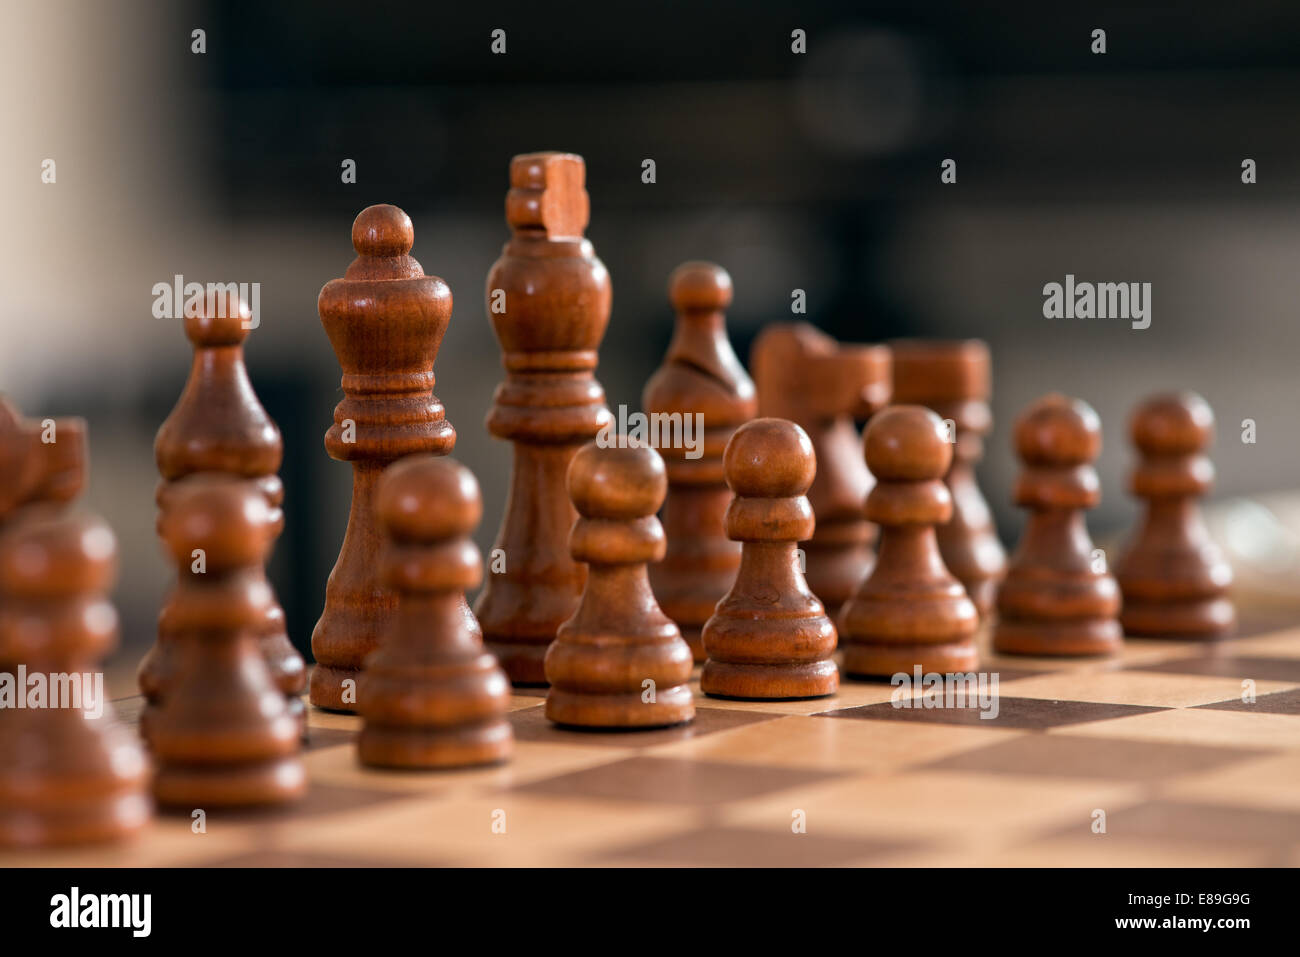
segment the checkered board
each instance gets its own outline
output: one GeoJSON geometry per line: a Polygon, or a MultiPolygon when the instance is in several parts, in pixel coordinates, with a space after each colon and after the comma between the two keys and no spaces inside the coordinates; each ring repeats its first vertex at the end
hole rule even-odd
{"type": "MultiPolygon", "coordinates": [[[[269,813],[209,813],[206,834],[193,834],[189,815],[161,816],[132,841],[113,846],[35,852],[0,857],[4,865],[262,866],[437,865],[530,866],[774,865],[1067,866],[1300,865],[1300,627],[1256,621],[1238,638],[1215,644],[1129,639],[1120,658],[1102,661],[983,657],[983,670],[999,674],[998,717],[984,720],[977,709],[896,708],[890,684],[846,681],[835,698],[765,703],[697,698],[697,717],[692,725],[656,731],[601,733],[557,729],[544,716],[542,691],[516,694],[511,704],[517,754],[504,766],[451,772],[380,772],[360,767],[354,747],[359,718],[312,710],[306,757],[312,790],[299,806],[269,813]]],[[[117,702],[123,720],[134,721],[139,700],[117,702]]]]}

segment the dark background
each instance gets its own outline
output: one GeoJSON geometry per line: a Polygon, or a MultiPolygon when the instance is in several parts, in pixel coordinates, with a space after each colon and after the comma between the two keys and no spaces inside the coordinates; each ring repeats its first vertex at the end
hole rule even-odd
{"type": "Polygon", "coordinates": [[[153,539],[153,437],[187,376],[190,350],[177,324],[151,317],[152,284],[172,278],[261,282],[262,326],[249,338],[248,365],[259,395],[284,432],[288,527],[271,568],[295,639],[305,649],[346,521],[350,469],[327,458],[321,440],[339,396],[338,369],[315,312],[316,292],[348,265],[351,218],[369,203],[394,202],[413,216],[418,260],[452,286],[456,309],[436,367],[439,394],[460,434],[456,455],[479,475],[487,505],[479,544],[490,546],[504,504],[509,452],[481,427],[501,368],[483,303],[483,281],[507,234],[502,206],[512,154],[554,148],[584,154],[593,213],[588,234],[613,277],[614,309],[598,372],[611,404],[634,408],[670,337],[666,276],[683,259],[710,258],[730,270],[737,290],[729,328],[741,358],[764,322],[790,318],[790,290],[807,290],[808,319],[843,340],[874,341],[902,335],[983,337],[993,346],[996,429],[981,476],[1005,539],[1013,541],[1021,519],[1008,504],[1015,467],[1006,437],[1017,410],[1042,392],[1056,389],[1091,401],[1104,419],[1103,504],[1090,521],[1100,539],[1127,528],[1125,415],[1142,394],[1161,388],[1195,388],[1217,409],[1221,496],[1253,495],[1295,485],[1295,266],[1300,254],[1300,6],[1290,3],[1080,5],[928,3],[560,4],[118,3],[18,0],[4,30],[5,175],[13,220],[0,252],[0,385],[30,414],[82,414],[91,420],[93,465],[88,503],[112,522],[121,540],[125,672],[152,640],[153,618],[170,576],[153,539]],[[1153,326],[1140,332],[1118,321],[1044,320],[1041,288],[1071,272],[1082,280],[1153,283],[1153,326]],[[39,184],[42,158],[57,158],[58,185],[39,184]],[[1259,444],[1240,443],[1240,421],[1257,420],[1259,444]],[[957,160],[957,184],[940,184],[941,160],[957,160]],[[1241,161],[1258,162],[1258,185],[1241,184],[1241,161]],[[792,29],[807,30],[807,55],[790,52],[792,29]],[[1092,29],[1107,30],[1107,54],[1090,53],[1092,29]],[[357,184],[340,183],[342,159],[357,160],[357,184]],[[494,28],[507,30],[507,54],[489,52],[494,28]],[[207,53],[190,53],[193,28],[206,29],[207,53]],[[657,161],[657,183],[641,183],[642,159],[657,161]]]}

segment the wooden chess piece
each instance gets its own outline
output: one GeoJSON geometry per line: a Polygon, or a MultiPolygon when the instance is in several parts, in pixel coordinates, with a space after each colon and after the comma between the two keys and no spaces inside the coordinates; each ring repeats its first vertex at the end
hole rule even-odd
{"type": "Polygon", "coordinates": [[[1197,501],[1214,485],[1214,465],[1205,453],[1213,439],[1214,417],[1208,402],[1193,392],[1151,396],[1136,409],[1131,421],[1131,437],[1142,458],[1131,477],[1131,492],[1147,504],[1143,522],[1116,564],[1116,575],[1122,594],[1121,624],[1126,633],[1154,637],[1211,638],[1230,633],[1235,627],[1235,610],[1230,596],[1232,570],[1206,529],[1197,501]]]}
{"type": "Polygon", "coordinates": [[[988,346],[980,340],[947,341],[901,340],[889,343],[893,357],[893,401],[898,404],[924,405],[955,426],[952,466],[945,477],[953,502],[952,520],[935,528],[944,565],[960,580],[983,619],[995,608],[997,586],[1006,571],[1006,554],[998,538],[989,508],[976,482],[975,467],[983,455],[984,438],[991,430],[993,422],[988,402],[990,396],[991,364],[988,346]]]}
{"type": "Polygon", "coordinates": [[[804,544],[807,583],[833,617],[870,570],[874,557],[871,546],[877,532],[862,516],[862,503],[875,481],[861,459],[861,439],[854,419],[867,419],[889,402],[891,391],[891,356],[887,346],[842,344],[807,323],[776,323],[766,326],[751,350],[751,368],[757,386],[760,416],[786,418],[800,425],[811,438],[816,457],[816,476],[808,493],[815,517],[814,537],[804,544]]]}
{"type": "Polygon", "coordinates": [[[260,491],[248,482],[224,473],[196,473],[176,483],[159,521],[161,537],[178,570],[178,583],[164,610],[164,626],[175,638],[177,663],[174,681],[163,697],[149,740],[158,765],[153,794],[160,804],[186,808],[266,805],[294,801],[306,792],[306,773],[298,753],[300,728],[262,655],[258,637],[273,597],[263,567],[277,532],[274,511],[260,491]]]}
{"type": "Polygon", "coordinates": [[[28,421],[6,397],[0,396],[0,473],[5,479],[0,485],[0,523],[20,506],[36,502],[68,502],[78,496],[85,482],[86,464],[86,430],[84,420],[79,418],[47,418],[40,421],[28,421]]]}
{"type": "Polygon", "coordinates": [[[565,540],[576,516],[565,490],[565,474],[576,451],[612,421],[594,372],[612,304],[609,276],[583,234],[589,218],[584,161],[574,154],[544,152],[513,157],[505,213],[513,234],[487,277],[488,312],[503,353],[506,377],[497,389],[486,423],[493,436],[513,443],[512,478],[504,516],[495,546],[505,557],[505,571],[491,574],[474,607],[487,644],[515,685],[545,685],[544,657],[560,626],[576,609],[587,572],[570,556],[565,540]]]}
{"type": "Polygon", "coordinates": [[[385,767],[444,768],[500,762],[510,757],[514,736],[506,716],[511,692],[508,679],[491,654],[484,650],[481,631],[466,601],[464,592],[482,583],[482,557],[470,537],[481,520],[482,503],[478,485],[470,470],[449,459],[420,455],[403,458],[385,470],[379,484],[376,503],[379,525],[387,541],[380,555],[381,580],[398,595],[398,608],[390,633],[367,659],[358,687],[358,709],[365,720],[359,739],[359,756],[363,764],[385,767]]]}
{"type": "Polygon", "coordinates": [[[936,527],[950,520],[953,510],[952,495],[942,479],[950,468],[953,453],[945,423],[931,410],[915,405],[898,405],[881,412],[866,426],[863,456],[877,483],[866,498],[865,516],[881,528],[876,565],[841,611],[838,621],[846,674],[883,678],[902,673],[965,673],[977,667],[975,636],[979,614],[962,585],[945,566],[938,548],[936,527]]]}
{"type": "Polygon", "coordinates": [[[569,540],[574,560],[587,563],[588,573],[577,611],[561,625],[545,659],[545,676],[551,684],[546,703],[547,718],[562,725],[617,729],[660,727],[691,721],[695,713],[690,686],[693,658],[675,623],[660,610],[650,586],[645,564],[663,559],[666,539],[656,513],[665,499],[667,483],[664,461],[653,448],[637,445],[603,448],[592,442],[578,450],[568,470],[567,489],[579,515],[569,540]]]}
{"type": "Polygon", "coordinates": [[[1101,428],[1098,416],[1088,403],[1053,393],[1033,402],[1022,414],[1015,425],[1015,445],[1024,467],[1015,487],[1014,501],[1029,510],[1027,524],[998,593],[998,619],[992,640],[999,653],[1038,655],[1102,655],[1117,652],[1121,646],[1120,593],[1115,579],[1106,571],[1104,555],[1094,549],[1083,514],[1100,502],[1100,484],[1093,464],[1101,450],[1101,428]]]}
{"type": "Polygon", "coordinates": [[[668,539],[664,561],[650,566],[650,582],[661,608],[677,623],[697,662],[705,660],[700,630],[734,580],[740,561],[740,545],[726,536],[725,513],[733,496],[723,477],[722,452],[736,428],[756,415],[757,401],[753,384],[736,356],[727,337],[724,312],[732,300],[732,279],[722,267],[706,262],[686,262],[674,270],[669,282],[670,297],[677,314],[673,337],[663,364],[650,379],[643,393],[643,407],[651,416],[681,417],[683,437],[688,416],[698,416],[703,425],[695,448],[659,444],[667,468],[668,492],[661,519],[668,539]]]}
{"type": "Polygon", "coordinates": [[[452,313],[452,293],[443,279],[426,275],[410,252],[414,240],[412,223],[404,212],[392,205],[375,205],[362,210],[352,226],[352,240],[357,256],[343,276],[324,285],[318,300],[319,315],[343,370],[343,396],[324,441],[330,457],[353,464],[353,490],[348,525],[338,559],[328,581],[324,610],[312,634],[312,649],[317,662],[310,679],[310,701],[320,708],[355,711],[356,682],[365,658],[389,632],[396,608],[396,596],[380,582],[377,557],[381,542],[374,516],[375,487],[384,468],[401,457],[417,453],[447,454],[455,446],[455,432],[434,392],[433,366],[452,313]]]}
{"type": "Polygon", "coordinates": [[[733,584],[703,628],[703,641],[708,657],[701,672],[701,691],[714,696],[753,699],[807,698],[834,694],[840,681],[833,657],[837,639],[836,630],[817,597],[809,591],[796,554],[796,543],[813,537],[814,517],[807,495],[817,469],[813,443],[803,429],[786,419],[756,418],[738,428],[723,452],[725,477],[735,496],[725,516],[728,536],[742,543],[742,563],[733,584]]]}
{"type": "Polygon", "coordinates": [[[99,663],[117,642],[118,615],[107,598],[115,574],[116,542],[108,526],[95,519],[66,515],[53,505],[31,505],[12,518],[0,532],[0,846],[28,846],[88,842],[118,838],[141,829],[150,815],[147,762],[134,734],[117,723],[112,707],[105,701],[99,663]]]}
{"type": "MultiPolygon", "coordinates": [[[[280,431],[257,399],[244,363],[244,343],[248,335],[250,312],[236,295],[211,295],[185,316],[185,333],[195,349],[189,378],[176,405],[155,436],[155,456],[161,477],[156,496],[160,510],[165,510],[171,489],[184,477],[199,472],[221,472],[243,477],[262,491],[271,507],[277,538],[283,527],[283,484],[277,474],[283,457],[280,431]]],[[[273,676],[305,732],[305,708],[301,696],[308,682],[304,661],[289,639],[281,606],[273,599],[259,633],[260,644],[273,676]]],[[[139,686],[148,703],[141,719],[141,730],[147,736],[159,703],[175,675],[175,638],[160,629],[156,641],[142,661],[138,673],[139,686]]],[[[164,611],[161,621],[171,618],[164,611]]]]}

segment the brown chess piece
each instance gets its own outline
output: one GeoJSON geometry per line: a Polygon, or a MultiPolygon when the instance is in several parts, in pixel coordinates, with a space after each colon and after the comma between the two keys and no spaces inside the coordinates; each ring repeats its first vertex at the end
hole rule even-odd
{"type": "Polygon", "coordinates": [[[188,808],[266,805],[294,801],[306,792],[306,773],[298,754],[300,729],[262,654],[258,638],[273,596],[263,568],[277,531],[273,510],[259,490],[248,482],[224,473],[197,473],[176,483],[159,521],[161,537],[178,570],[178,582],[165,607],[163,625],[175,639],[177,660],[174,682],[165,693],[149,736],[158,767],[153,793],[161,805],[188,808]]]}
{"type": "Polygon", "coordinates": [[[663,561],[650,566],[650,582],[662,609],[677,623],[697,662],[705,660],[700,630],[730,586],[740,565],[740,545],[726,537],[725,514],[733,495],[724,480],[722,458],[725,445],[737,427],[755,416],[757,408],[754,386],[734,352],[727,337],[724,311],[732,302],[732,279],[722,267],[706,262],[686,262],[674,270],[669,282],[670,297],[677,314],[674,333],[663,364],[646,384],[642,403],[648,415],[681,416],[702,416],[703,429],[697,448],[658,447],[667,467],[668,491],[662,516],[668,547],[663,561]]]}
{"type": "Polygon", "coordinates": [[[660,610],[649,583],[645,564],[661,560],[665,553],[665,534],[655,514],[664,501],[667,485],[664,462],[654,449],[644,446],[602,448],[593,442],[582,447],[573,458],[567,477],[568,492],[579,515],[569,539],[574,560],[587,563],[588,574],[577,610],[560,628],[545,657],[545,676],[551,684],[546,703],[547,718],[562,725],[622,729],[669,726],[692,720],[694,709],[689,683],[694,659],[677,626],[660,610]]]}
{"type": "Polygon", "coordinates": [[[342,398],[324,442],[330,457],[353,464],[353,489],[348,525],[338,559],[328,581],[324,610],[312,634],[312,649],[317,662],[310,679],[310,701],[321,709],[355,711],[356,682],[366,656],[375,649],[389,629],[396,609],[396,596],[380,582],[377,556],[381,541],[374,515],[375,487],[384,468],[401,457],[417,453],[447,454],[455,445],[455,432],[434,392],[433,366],[452,312],[452,294],[444,280],[426,274],[410,253],[414,240],[412,223],[404,212],[392,205],[374,205],[360,212],[352,226],[352,240],[357,256],[343,276],[324,285],[318,300],[319,315],[342,368],[342,398]]]}
{"type": "Polygon", "coordinates": [[[701,674],[701,691],[714,696],[755,699],[807,698],[834,694],[840,681],[833,657],[837,639],[836,630],[817,597],[810,592],[799,566],[795,543],[811,538],[815,520],[807,495],[817,469],[812,440],[794,423],[780,418],[758,418],[738,428],[724,450],[724,472],[734,496],[726,515],[727,534],[742,545],[742,563],[732,586],[703,628],[703,641],[708,657],[701,674]]]}
{"type": "Polygon", "coordinates": [[[0,475],[5,479],[0,484],[0,522],[20,506],[34,502],[69,502],[79,494],[84,484],[86,467],[86,432],[84,419],[76,418],[44,419],[36,422],[25,419],[11,402],[0,395],[0,475]]]}
{"type": "Polygon", "coordinates": [[[961,582],[983,618],[995,608],[997,586],[1006,571],[1006,554],[996,534],[990,511],[976,481],[975,467],[983,455],[984,438],[993,428],[989,403],[991,366],[988,346],[980,340],[949,341],[901,340],[890,343],[893,356],[893,401],[898,404],[925,405],[956,427],[952,464],[945,478],[953,500],[952,520],[935,528],[943,563],[961,582]]]}
{"type": "MultiPolygon", "coordinates": [[[[161,479],[155,496],[160,509],[166,509],[170,491],[180,479],[197,472],[222,472],[245,478],[263,492],[272,510],[277,537],[283,526],[283,485],[277,474],[282,460],[281,433],[259,402],[244,365],[244,343],[248,335],[249,310],[234,294],[210,295],[185,317],[185,332],[194,349],[191,371],[182,395],[155,437],[155,455],[161,479]]],[[[273,599],[259,633],[260,644],[277,686],[285,693],[290,709],[305,727],[305,708],[301,696],[308,682],[304,660],[289,640],[282,608],[273,599]]],[[[175,637],[160,629],[155,643],[142,661],[138,673],[140,687],[148,702],[142,717],[142,732],[147,736],[158,706],[175,675],[175,637]]]]}
{"type": "Polygon", "coordinates": [[[376,503],[379,525],[387,540],[380,554],[381,580],[398,595],[398,609],[390,632],[367,660],[358,686],[358,709],[365,720],[359,739],[359,758],[364,764],[384,767],[441,768],[493,763],[510,757],[514,737],[506,716],[511,693],[508,679],[491,654],[483,649],[481,630],[466,601],[464,592],[482,583],[482,557],[470,537],[481,520],[482,505],[478,484],[469,469],[449,459],[420,455],[401,459],[386,470],[379,484],[376,503]]]}
{"type": "Polygon", "coordinates": [[[1119,622],[1120,594],[1116,580],[1106,571],[1104,555],[1095,552],[1083,515],[1100,501],[1100,483],[1093,464],[1101,450],[1101,426],[1097,414],[1087,403],[1052,393],[1032,403],[1015,423],[1015,445],[1024,467],[1015,487],[1014,502],[1030,510],[1027,523],[997,596],[998,619],[993,638],[997,652],[1034,655],[1103,655],[1118,651],[1123,640],[1119,622]]]}
{"type": "Polygon", "coordinates": [[[117,615],[107,598],[116,568],[116,544],[111,530],[99,520],[62,514],[52,505],[32,505],[15,515],[0,532],[0,847],[88,842],[117,838],[136,831],[149,819],[148,766],[134,734],[117,724],[112,707],[104,700],[101,661],[117,641],[117,615]]]}
{"type": "Polygon", "coordinates": [[[891,359],[888,347],[840,343],[806,323],[775,323],[766,327],[752,346],[751,363],[758,394],[760,416],[786,418],[800,425],[811,438],[816,456],[816,476],[808,493],[816,522],[812,540],[804,543],[807,583],[833,617],[870,570],[874,557],[871,546],[877,532],[862,516],[862,504],[874,481],[862,460],[861,441],[854,419],[867,419],[889,402],[891,390],[891,359]]]}
{"type": "Polygon", "coordinates": [[[1131,492],[1147,503],[1143,522],[1115,566],[1122,597],[1121,624],[1127,634],[1157,637],[1211,638],[1230,633],[1235,627],[1235,610],[1230,596],[1232,570],[1204,525],[1197,500],[1212,488],[1215,468],[1205,452],[1213,440],[1214,417],[1209,404],[1196,393],[1152,395],[1137,408],[1131,420],[1131,437],[1142,458],[1131,477],[1131,492]]]}
{"type": "Polygon", "coordinates": [[[565,474],[576,451],[612,421],[594,372],[611,308],[610,277],[583,234],[590,215],[583,159],[577,155],[545,152],[515,156],[511,163],[505,215],[513,233],[487,279],[488,312],[502,350],[506,376],[497,389],[486,423],[493,436],[513,443],[513,466],[508,500],[495,547],[505,555],[505,571],[491,574],[474,607],[488,645],[514,684],[545,685],[544,655],[558,628],[576,609],[585,578],[585,568],[571,558],[565,541],[576,516],[565,490],[565,474]]]}
{"type": "Polygon", "coordinates": [[[936,527],[950,520],[953,511],[952,496],[942,479],[950,467],[953,453],[945,424],[930,410],[913,404],[890,407],[874,417],[864,433],[864,457],[877,483],[866,498],[865,516],[881,528],[876,565],[841,611],[838,621],[846,674],[884,678],[901,673],[963,673],[975,669],[978,655],[974,638],[979,614],[962,585],[945,566],[938,548],[936,527]]]}

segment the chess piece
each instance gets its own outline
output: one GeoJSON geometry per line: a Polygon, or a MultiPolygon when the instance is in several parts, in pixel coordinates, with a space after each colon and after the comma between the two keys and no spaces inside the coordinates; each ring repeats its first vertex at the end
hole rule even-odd
{"type": "Polygon", "coordinates": [[[486,423],[493,436],[513,443],[513,466],[508,500],[495,547],[504,556],[505,570],[490,576],[474,607],[489,647],[515,685],[545,685],[544,656],[559,627],[576,609],[587,573],[569,554],[565,540],[576,516],[565,490],[565,474],[576,451],[612,421],[594,372],[612,304],[608,274],[583,234],[589,218],[589,200],[584,187],[585,167],[581,156],[561,153],[535,153],[513,157],[505,212],[513,234],[487,277],[488,312],[503,353],[506,377],[497,389],[486,423]]]}
{"type": "Polygon", "coordinates": [[[0,534],[0,847],[77,843],[112,839],[135,832],[147,821],[150,811],[146,760],[134,734],[117,724],[112,707],[105,701],[99,663],[117,640],[117,615],[107,596],[115,573],[116,543],[110,529],[98,520],[62,514],[54,505],[31,505],[6,524],[0,534]]]}
{"type": "Polygon", "coordinates": [[[385,470],[378,487],[376,503],[378,522],[387,542],[380,554],[381,580],[398,595],[398,608],[389,634],[367,660],[358,686],[358,709],[365,720],[359,739],[359,756],[364,764],[383,767],[440,768],[493,763],[509,758],[514,736],[506,716],[511,692],[508,679],[491,654],[483,649],[481,630],[466,601],[464,592],[482,583],[482,558],[470,537],[481,520],[482,504],[477,482],[468,468],[448,459],[419,454],[400,460],[385,470]]]}
{"type": "Polygon", "coordinates": [[[1087,403],[1051,393],[1029,405],[1015,425],[1015,446],[1024,467],[1015,487],[1014,502],[1030,510],[1027,523],[997,596],[998,620],[994,632],[994,648],[1001,653],[1037,655],[1102,655],[1117,652],[1123,641],[1119,622],[1120,594],[1116,580],[1107,572],[1104,555],[1094,548],[1085,524],[1084,511],[1099,504],[1100,482],[1092,464],[1102,448],[1099,416],[1087,403]]]}
{"type": "Polygon", "coordinates": [[[708,656],[702,671],[700,688],[706,694],[731,698],[780,699],[826,696],[838,690],[838,673],[833,657],[838,635],[821,602],[809,591],[796,554],[796,544],[813,536],[815,520],[807,495],[817,469],[811,438],[792,421],[767,417],[752,420],[738,428],[724,449],[725,479],[735,496],[726,513],[726,534],[742,544],[742,563],[733,584],[703,628],[703,642],[708,656]]]}
{"type": "Polygon", "coordinates": [[[262,493],[248,482],[224,473],[197,473],[176,483],[159,521],[161,537],[179,572],[177,587],[165,606],[163,624],[176,642],[175,680],[162,699],[149,740],[158,765],[153,791],[159,804],[182,808],[244,806],[285,803],[301,797],[306,788],[306,773],[298,754],[300,729],[261,652],[258,636],[273,598],[263,566],[277,532],[273,510],[262,493]]]}
{"type": "MultiPolygon", "coordinates": [[[[243,348],[250,329],[244,325],[251,313],[234,294],[209,296],[185,317],[185,332],[194,349],[191,371],[182,395],[155,437],[155,456],[161,477],[156,496],[160,511],[166,508],[170,491],[180,479],[197,472],[221,472],[243,477],[263,492],[271,508],[277,538],[283,527],[283,485],[277,474],[282,460],[281,434],[258,400],[245,369],[243,348]]],[[[273,598],[259,632],[259,641],[273,677],[305,731],[305,708],[301,696],[307,685],[305,663],[288,638],[283,610],[273,598]]],[[[142,732],[147,736],[158,705],[175,675],[174,636],[160,630],[156,641],[139,666],[138,681],[148,703],[142,717],[142,732]]],[[[171,618],[165,611],[162,620],[171,618]]]]}
{"type": "Polygon", "coordinates": [[[1194,392],[1151,396],[1138,407],[1131,421],[1131,437],[1142,458],[1131,477],[1131,491],[1146,503],[1145,519],[1115,566],[1122,597],[1121,622],[1125,633],[1154,637],[1211,638],[1232,632],[1235,626],[1235,611],[1230,595],[1232,569],[1206,531],[1197,500],[1212,488],[1215,468],[1205,452],[1213,438],[1214,417],[1208,403],[1194,392]]]}
{"type": "Polygon", "coordinates": [[[661,727],[689,721],[695,716],[690,686],[693,658],[676,625],[660,610],[650,587],[645,564],[663,559],[666,539],[656,513],[665,498],[667,483],[664,461],[654,449],[637,445],[603,448],[592,441],[576,453],[567,472],[567,490],[579,515],[569,536],[573,559],[588,564],[588,574],[577,611],[561,625],[545,657],[545,676],[551,684],[546,703],[547,718],[563,725],[618,729],[661,727]]]}
{"type": "Polygon", "coordinates": [[[732,281],[725,270],[711,263],[687,262],[675,269],[669,281],[670,296],[677,315],[673,337],[663,364],[646,384],[642,403],[648,415],[681,416],[684,430],[687,417],[699,416],[704,426],[695,449],[659,445],[667,469],[668,491],[662,517],[668,547],[663,562],[651,565],[649,573],[654,594],[665,613],[678,624],[697,662],[705,660],[700,630],[733,581],[740,562],[740,545],[726,537],[725,514],[733,495],[723,478],[722,451],[736,428],[756,415],[757,402],[753,385],[727,339],[724,310],[732,303],[732,281]]]}
{"type": "Polygon", "coordinates": [[[393,205],[374,205],[360,212],[352,226],[352,240],[357,256],[343,276],[324,285],[318,300],[319,315],[343,370],[343,396],[324,441],[330,457],[353,464],[353,490],[348,524],[341,550],[328,582],[324,610],[312,634],[312,648],[317,662],[310,679],[310,701],[320,708],[355,711],[356,682],[365,658],[389,631],[396,607],[396,596],[379,581],[378,551],[381,543],[374,516],[375,487],[384,468],[401,457],[417,453],[447,454],[455,445],[455,432],[435,394],[433,366],[452,312],[452,294],[444,280],[426,274],[410,253],[414,239],[410,217],[393,205]]]}
{"type": "Polygon", "coordinates": [[[993,426],[988,402],[990,394],[990,357],[987,345],[979,340],[949,341],[903,340],[890,343],[893,357],[893,402],[926,406],[956,428],[952,464],[945,479],[953,501],[952,520],[935,528],[944,565],[961,581],[983,619],[995,608],[997,586],[1006,571],[1006,556],[995,530],[989,508],[976,482],[975,466],[982,457],[984,438],[993,426]]]}
{"type": "Polygon", "coordinates": [[[953,510],[952,494],[942,480],[949,470],[953,454],[946,426],[933,411],[914,405],[897,405],[878,414],[867,427],[864,438],[864,458],[877,482],[865,501],[865,516],[881,528],[876,565],[842,610],[838,620],[846,674],[879,678],[914,672],[946,674],[972,671],[978,662],[974,637],[979,614],[964,588],[945,566],[937,544],[936,527],[950,520],[953,510]]]}
{"type": "Polygon", "coordinates": [[[44,419],[38,422],[25,420],[12,403],[0,395],[0,473],[5,479],[0,485],[0,523],[21,505],[37,502],[69,502],[79,494],[84,484],[86,467],[86,433],[84,420],[77,418],[44,419]]]}
{"type": "Polygon", "coordinates": [[[807,494],[816,520],[813,538],[804,544],[807,583],[833,617],[870,570],[874,557],[871,546],[877,532],[862,516],[862,504],[874,481],[862,460],[861,440],[854,419],[867,419],[889,402],[891,390],[891,359],[888,347],[840,343],[806,323],[775,323],[766,327],[755,342],[750,356],[761,416],[786,418],[800,425],[811,438],[816,457],[816,476],[807,494]]]}

